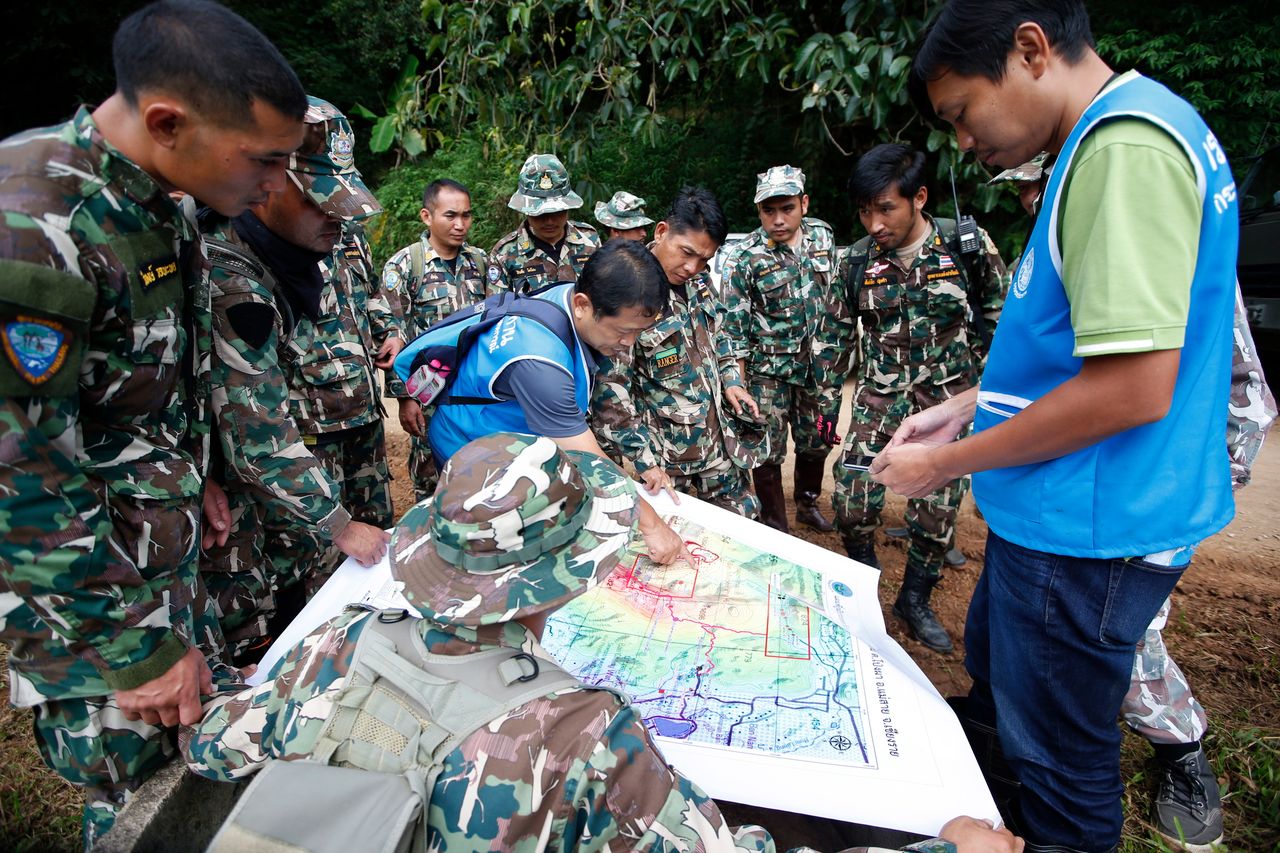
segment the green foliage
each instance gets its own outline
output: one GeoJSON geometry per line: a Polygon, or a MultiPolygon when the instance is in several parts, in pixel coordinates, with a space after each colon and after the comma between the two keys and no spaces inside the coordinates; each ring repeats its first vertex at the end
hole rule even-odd
{"type": "Polygon", "coordinates": [[[1276,120],[1280,113],[1280,29],[1274,27],[1275,7],[1267,2],[1206,4],[1193,0],[1172,3],[1142,0],[1095,9],[1094,26],[1100,54],[1116,68],[1134,67],[1165,84],[1192,103],[1201,112],[1227,150],[1239,178],[1249,157],[1280,141],[1276,120]]]}

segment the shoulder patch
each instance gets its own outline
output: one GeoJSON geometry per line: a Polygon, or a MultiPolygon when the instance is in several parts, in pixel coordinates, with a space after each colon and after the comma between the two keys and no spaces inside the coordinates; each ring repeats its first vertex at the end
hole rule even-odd
{"type": "Polygon", "coordinates": [[[383,279],[383,286],[389,290],[395,290],[401,281],[399,272],[393,267],[389,266],[384,272],[383,279]]]}
{"type": "Polygon", "coordinates": [[[501,277],[501,273],[497,265],[489,265],[487,273],[487,279],[492,284],[498,283],[501,277]]]}
{"type": "Polygon", "coordinates": [[[70,331],[65,325],[49,319],[20,315],[14,319],[3,323],[0,333],[6,357],[22,378],[33,387],[39,387],[55,376],[65,366],[72,339],[70,331]]]}
{"type": "Polygon", "coordinates": [[[274,326],[275,313],[269,306],[259,302],[240,302],[227,308],[225,313],[233,331],[247,344],[255,350],[261,349],[268,339],[274,326]]]}

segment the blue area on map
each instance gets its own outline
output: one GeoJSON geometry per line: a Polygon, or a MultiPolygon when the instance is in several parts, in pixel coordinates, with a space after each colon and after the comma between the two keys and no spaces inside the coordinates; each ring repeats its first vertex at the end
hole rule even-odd
{"type": "Polygon", "coordinates": [[[666,717],[650,717],[645,721],[652,726],[658,735],[673,738],[684,738],[691,734],[697,727],[696,723],[690,720],[674,719],[666,717]]]}

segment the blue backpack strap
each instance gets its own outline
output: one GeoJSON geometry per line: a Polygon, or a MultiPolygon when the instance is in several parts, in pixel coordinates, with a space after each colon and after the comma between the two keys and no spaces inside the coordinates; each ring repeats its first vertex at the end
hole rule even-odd
{"type": "MultiPolygon", "coordinates": [[[[573,353],[576,343],[576,336],[570,319],[566,312],[554,302],[524,294],[509,291],[486,297],[483,318],[461,332],[457,342],[457,361],[459,365],[479,337],[507,316],[525,317],[541,324],[553,333],[564,345],[569,352],[573,353]]],[[[458,405],[489,405],[500,401],[485,397],[454,396],[446,391],[446,397],[440,402],[458,405]]]]}

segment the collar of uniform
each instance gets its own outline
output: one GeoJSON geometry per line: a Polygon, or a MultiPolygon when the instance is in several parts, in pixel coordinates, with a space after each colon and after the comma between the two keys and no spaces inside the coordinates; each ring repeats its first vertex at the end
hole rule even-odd
{"type": "Polygon", "coordinates": [[[533,237],[528,227],[527,219],[524,219],[517,230],[517,244],[520,253],[524,255],[531,254],[534,248],[533,237]]]}
{"type": "Polygon", "coordinates": [[[100,164],[101,178],[95,177],[92,182],[86,182],[86,189],[97,190],[109,185],[117,187],[132,201],[159,219],[173,225],[183,240],[194,240],[195,231],[179,206],[152,176],[130,160],[104,137],[94,121],[88,108],[82,104],[72,121],[78,135],[85,140],[90,150],[101,154],[100,164]]]}
{"type": "Polygon", "coordinates": [[[566,234],[565,243],[576,245],[589,245],[591,241],[586,231],[573,222],[569,220],[566,224],[566,234]]]}
{"type": "Polygon", "coordinates": [[[774,241],[767,233],[762,226],[757,230],[761,236],[762,241],[767,250],[778,252],[786,252],[797,255],[802,254],[802,250],[808,237],[803,221],[800,229],[801,239],[800,244],[794,248],[787,244],[774,241]]]}

